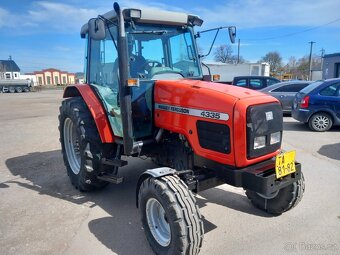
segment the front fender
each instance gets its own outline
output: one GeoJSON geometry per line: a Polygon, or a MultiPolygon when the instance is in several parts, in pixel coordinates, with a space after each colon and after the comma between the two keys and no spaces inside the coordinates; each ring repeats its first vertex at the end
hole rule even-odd
{"type": "Polygon", "coordinates": [[[174,169],[167,167],[162,167],[160,168],[148,169],[140,175],[136,188],[136,207],[138,208],[139,191],[140,187],[144,180],[151,177],[155,178],[159,178],[163,176],[172,175],[174,175],[177,171],[174,169]]]}

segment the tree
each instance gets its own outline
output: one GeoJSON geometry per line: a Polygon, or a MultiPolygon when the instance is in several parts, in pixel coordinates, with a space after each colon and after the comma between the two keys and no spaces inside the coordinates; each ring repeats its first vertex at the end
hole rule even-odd
{"type": "Polygon", "coordinates": [[[232,55],[229,61],[228,62],[228,63],[233,64],[242,64],[248,62],[241,56],[239,56],[239,60],[237,55],[232,55]]]}
{"type": "Polygon", "coordinates": [[[226,44],[225,44],[217,47],[214,52],[214,60],[218,62],[233,64],[241,64],[246,62],[246,60],[241,56],[240,55],[239,60],[237,55],[233,55],[233,50],[231,46],[226,44]]]}
{"type": "MultiPolygon", "coordinates": [[[[297,60],[296,59],[295,57],[290,57],[287,65],[288,67],[286,72],[288,72],[292,74],[293,79],[301,79],[306,80],[309,76],[309,56],[307,55],[297,60]]],[[[321,60],[320,56],[313,55],[312,58],[312,70],[321,70],[321,60]]]]}
{"type": "Polygon", "coordinates": [[[0,60],[0,79],[4,79],[5,69],[3,64],[0,60]]]}
{"type": "Polygon", "coordinates": [[[275,51],[271,51],[273,52],[268,52],[265,56],[261,58],[261,62],[266,62],[270,64],[270,66],[271,72],[275,74],[275,75],[278,74],[281,68],[282,64],[282,58],[279,52],[275,51]]]}
{"type": "Polygon", "coordinates": [[[214,52],[214,60],[218,62],[227,63],[229,63],[231,59],[233,51],[231,46],[226,44],[225,44],[217,47],[214,52]]]}

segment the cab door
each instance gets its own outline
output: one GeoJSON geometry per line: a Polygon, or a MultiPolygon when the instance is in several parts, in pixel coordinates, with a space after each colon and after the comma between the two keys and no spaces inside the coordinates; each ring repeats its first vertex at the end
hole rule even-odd
{"type": "Polygon", "coordinates": [[[106,27],[106,37],[101,40],[95,40],[90,37],[87,41],[87,46],[88,48],[86,57],[87,65],[85,70],[87,82],[97,94],[105,109],[112,130],[115,136],[123,137],[122,122],[120,110],[119,99],[118,72],[118,58],[117,49],[111,37],[111,34],[114,40],[117,40],[117,27],[112,26],[109,33],[106,27]]]}

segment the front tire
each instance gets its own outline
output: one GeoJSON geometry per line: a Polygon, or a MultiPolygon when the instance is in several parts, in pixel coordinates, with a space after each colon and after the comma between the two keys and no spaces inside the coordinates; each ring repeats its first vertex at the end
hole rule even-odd
{"type": "Polygon", "coordinates": [[[85,103],[81,97],[65,99],[60,108],[59,122],[60,140],[62,149],[63,159],[72,184],[81,191],[87,191],[97,189],[104,187],[107,183],[96,178],[103,170],[101,163],[101,159],[103,155],[103,144],[102,144],[94,121],[85,103]]]}
{"type": "Polygon", "coordinates": [[[276,193],[271,196],[265,196],[249,190],[246,190],[246,194],[254,206],[270,214],[279,215],[295,207],[302,199],[305,188],[304,177],[302,173],[301,179],[284,188],[281,189],[276,193]]]}
{"type": "Polygon", "coordinates": [[[204,233],[203,224],[199,210],[194,197],[185,184],[178,176],[165,176],[158,179],[150,177],[145,180],[141,185],[139,192],[139,206],[141,214],[141,219],[147,239],[153,251],[159,255],[174,255],[181,254],[194,255],[198,254],[202,245],[204,233]]]}

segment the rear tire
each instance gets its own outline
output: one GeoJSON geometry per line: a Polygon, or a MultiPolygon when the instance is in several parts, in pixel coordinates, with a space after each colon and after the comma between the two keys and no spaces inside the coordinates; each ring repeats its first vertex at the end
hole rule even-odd
{"type": "Polygon", "coordinates": [[[332,127],[333,123],[332,118],[329,114],[325,113],[316,113],[310,118],[308,123],[311,130],[319,132],[324,132],[328,130],[332,127]]]}
{"type": "Polygon", "coordinates": [[[64,100],[60,108],[59,123],[60,139],[62,150],[63,158],[68,174],[73,185],[81,191],[86,191],[103,188],[108,183],[97,179],[98,174],[99,174],[105,170],[101,163],[104,151],[95,123],[87,107],[82,98],[77,97],[64,100]]]}
{"type": "Polygon", "coordinates": [[[22,93],[23,92],[23,88],[21,87],[16,87],[15,89],[17,93],[22,93]]]}
{"type": "Polygon", "coordinates": [[[8,90],[10,93],[15,93],[15,87],[9,87],[8,90]]]}
{"type": "Polygon", "coordinates": [[[30,88],[28,87],[26,87],[22,90],[25,92],[30,92],[30,88]]]}
{"type": "Polygon", "coordinates": [[[178,176],[165,176],[158,179],[154,178],[147,178],[141,185],[139,191],[139,207],[141,214],[141,218],[146,237],[153,251],[159,255],[175,255],[179,254],[194,255],[198,254],[202,245],[204,233],[203,223],[195,199],[183,181],[178,176]]]}
{"type": "Polygon", "coordinates": [[[302,199],[305,188],[304,177],[302,173],[300,180],[280,190],[272,196],[265,196],[249,190],[246,190],[246,194],[254,206],[268,213],[275,215],[279,215],[295,207],[302,199]]]}

